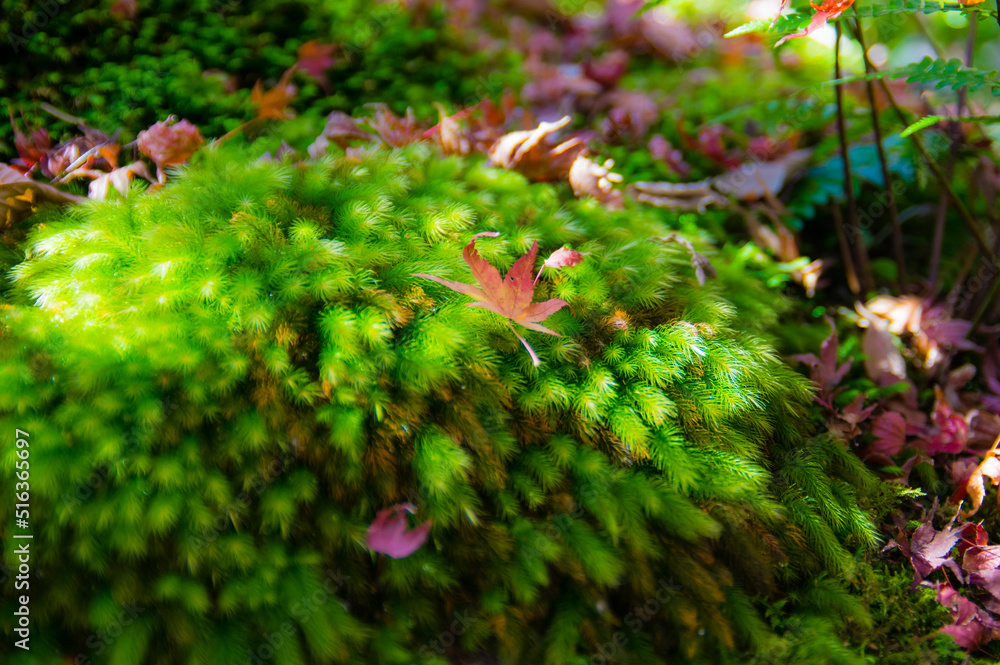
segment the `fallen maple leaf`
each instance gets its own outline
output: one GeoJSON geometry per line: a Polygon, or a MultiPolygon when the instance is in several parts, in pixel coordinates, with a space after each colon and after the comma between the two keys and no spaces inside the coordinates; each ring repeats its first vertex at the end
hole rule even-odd
{"type": "Polygon", "coordinates": [[[316,40],[311,40],[302,44],[297,51],[298,60],[295,67],[302,71],[321,85],[325,92],[329,93],[329,82],[323,74],[327,69],[332,68],[336,61],[332,56],[337,47],[335,45],[323,44],[316,40]]]}
{"type": "Polygon", "coordinates": [[[934,386],[936,400],[932,419],[936,427],[924,443],[925,452],[930,455],[935,455],[939,453],[959,453],[965,450],[967,446],[971,421],[980,413],[976,410],[969,411],[965,416],[955,413],[948,405],[940,386],[934,386]]]}
{"type": "MultiPolygon", "coordinates": [[[[542,302],[533,302],[535,281],[531,278],[538,247],[537,240],[526,255],[518,259],[502,279],[497,269],[481,258],[475,248],[475,240],[482,236],[497,237],[499,232],[480,232],[473,237],[463,251],[463,257],[481,288],[423,273],[411,273],[412,276],[430,279],[456,291],[473,297],[477,302],[466,304],[470,307],[482,307],[496,313],[512,322],[533,330],[559,337],[562,335],[539,324],[557,311],[569,303],[555,298],[542,302]]],[[[527,341],[511,327],[513,331],[529,353],[535,366],[540,366],[540,359],[527,341]]]]}
{"type": "Polygon", "coordinates": [[[949,608],[952,612],[953,623],[942,627],[939,632],[951,635],[959,646],[970,651],[979,648],[982,644],[997,638],[1000,633],[1000,625],[988,613],[981,609],[969,599],[959,594],[950,584],[943,583],[934,586],[938,591],[936,598],[939,603],[949,608]]]}
{"type": "Polygon", "coordinates": [[[905,446],[906,430],[906,422],[902,415],[893,411],[888,411],[883,413],[875,420],[872,431],[876,438],[875,442],[865,452],[864,459],[867,461],[874,458],[881,463],[888,465],[892,464],[891,457],[901,452],[905,446]]]}
{"type": "Polygon", "coordinates": [[[291,113],[287,108],[297,93],[297,88],[289,82],[295,66],[285,71],[278,83],[270,90],[265,93],[259,80],[255,84],[250,93],[251,102],[257,107],[257,119],[268,119],[283,120],[291,117],[291,113]]]}
{"type": "Polygon", "coordinates": [[[196,126],[186,120],[171,124],[167,122],[158,122],[146,130],[139,132],[137,142],[140,152],[150,157],[157,164],[158,180],[162,183],[165,178],[163,170],[166,166],[185,163],[204,141],[196,126]]]}
{"type": "Polygon", "coordinates": [[[914,586],[942,565],[952,571],[958,579],[963,580],[964,576],[957,562],[950,558],[950,553],[961,537],[966,525],[962,523],[956,528],[951,527],[955,518],[940,531],[935,530],[932,524],[934,514],[938,506],[936,498],[934,505],[920,526],[915,530],[911,539],[908,542],[901,528],[898,537],[887,545],[883,551],[896,547],[910,560],[915,572],[914,586]]]}
{"type": "Polygon", "coordinates": [[[378,141],[379,137],[372,133],[362,129],[352,117],[340,111],[333,111],[327,116],[326,123],[323,130],[314,143],[309,146],[307,150],[311,158],[318,159],[325,154],[331,141],[342,148],[346,148],[350,139],[359,139],[367,141],[378,141]]]}
{"type": "Polygon", "coordinates": [[[404,558],[410,555],[422,546],[426,541],[433,520],[428,520],[414,529],[407,531],[407,522],[405,516],[407,512],[413,513],[417,510],[411,503],[403,503],[380,511],[368,529],[366,535],[366,544],[370,550],[384,554],[395,559],[404,558]]]}
{"type": "Polygon", "coordinates": [[[790,356],[790,360],[806,364],[810,369],[810,377],[819,389],[820,393],[816,399],[821,404],[832,410],[833,404],[834,390],[850,369],[854,358],[849,358],[846,362],[838,367],[837,360],[839,341],[833,320],[828,317],[827,321],[831,328],[831,333],[821,345],[819,357],[813,354],[799,354],[790,356]]]}
{"type": "Polygon", "coordinates": [[[14,142],[22,164],[25,168],[25,172],[29,171],[46,156],[51,147],[51,140],[45,128],[32,131],[30,137],[22,133],[16,125],[12,116],[10,121],[14,132],[14,142]]]}

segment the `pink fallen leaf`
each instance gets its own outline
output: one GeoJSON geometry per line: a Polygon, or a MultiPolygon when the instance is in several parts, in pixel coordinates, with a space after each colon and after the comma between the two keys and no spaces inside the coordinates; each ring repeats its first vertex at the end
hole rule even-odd
{"type": "Polygon", "coordinates": [[[883,413],[875,420],[872,431],[876,438],[875,442],[869,447],[865,457],[867,459],[871,456],[878,456],[885,461],[901,452],[905,445],[906,429],[906,421],[900,413],[890,411],[883,413]]]}
{"type": "MultiPolygon", "coordinates": [[[[492,311],[514,323],[536,331],[559,337],[562,335],[539,324],[567,304],[564,300],[555,298],[542,302],[533,302],[535,282],[531,277],[538,248],[536,241],[527,255],[518,259],[502,279],[497,269],[480,257],[475,247],[475,240],[482,236],[498,237],[498,232],[482,232],[473,237],[463,251],[463,256],[479,286],[448,280],[432,275],[412,272],[412,276],[433,280],[451,289],[472,297],[477,301],[466,305],[470,307],[481,307],[492,311]]],[[[511,328],[529,353],[535,366],[540,366],[540,360],[534,350],[523,337],[511,328]]]]}
{"type": "Polygon", "coordinates": [[[952,612],[953,623],[940,628],[940,632],[951,635],[959,646],[970,651],[978,648],[983,644],[997,638],[1000,633],[1000,626],[988,613],[981,609],[972,601],[958,593],[950,584],[944,583],[937,585],[938,592],[936,598],[939,603],[949,608],[952,612]]]}
{"type": "Polygon", "coordinates": [[[134,19],[137,15],[139,9],[137,0],[118,0],[109,10],[110,14],[119,18],[130,20],[134,19]]]}
{"type": "Polygon", "coordinates": [[[974,410],[963,416],[954,412],[948,404],[940,387],[935,385],[936,402],[932,418],[935,428],[923,444],[926,453],[930,455],[941,453],[960,453],[967,448],[971,420],[979,413],[974,410]]]}
{"type": "Polygon", "coordinates": [[[378,141],[379,137],[372,133],[362,129],[352,117],[340,111],[333,111],[327,116],[326,123],[323,130],[314,143],[309,146],[307,150],[311,158],[318,159],[325,154],[331,141],[344,149],[348,146],[350,139],[358,139],[366,141],[378,141]]]}
{"type": "Polygon", "coordinates": [[[415,507],[407,502],[380,511],[368,529],[366,535],[366,543],[368,548],[373,551],[384,554],[395,559],[404,558],[410,555],[422,546],[427,539],[432,520],[428,520],[412,530],[408,530],[405,514],[415,512],[415,507]]]}
{"type": "Polygon", "coordinates": [[[837,366],[837,356],[839,345],[836,329],[832,320],[828,318],[827,321],[831,328],[831,334],[822,342],[819,358],[813,354],[800,354],[791,356],[790,359],[807,365],[810,369],[810,377],[820,390],[820,394],[817,401],[831,409],[834,390],[850,369],[854,359],[848,359],[847,363],[837,366]]]}
{"type": "Polygon", "coordinates": [[[173,124],[166,122],[158,122],[146,130],[139,132],[137,140],[138,147],[141,152],[151,158],[157,166],[159,181],[163,182],[165,178],[163,170],[166,166],[185,163],[191,156],[203,143],[203,139],[196,126],[186,120],[182,120],[173,124]]]}
{"type": "Polygon", "coordinates": [[[583,253],[563,247],[555,251],[545,260],[536,277],[534,282],[536,285],[545,267],[553,268],[570,267],[578,265],[588,253],[583,253]]]}
{"type": "Polygon", "coordinates": [[[647,148],[652,157],[665,163],[672,171],[685,178],[690,175],[692,167],[684,161],[683,154],[680,150],[674,148],[668,140],[661,134],[656,134],[648,141],[647,148]]]}

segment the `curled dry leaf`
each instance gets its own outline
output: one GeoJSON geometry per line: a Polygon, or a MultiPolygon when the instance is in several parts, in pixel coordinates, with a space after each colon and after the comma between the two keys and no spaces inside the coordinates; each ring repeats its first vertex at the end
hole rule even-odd
{"type": "Polygon", "coordinates": [[[489,151],[489,158],[496,165],[506,169],[518,171],[530,179],[541,181],[558,180],[567,177],[576,159],[587,149],[580,139],[571,139],[554,146],[547,142],[548,137],[569,123],[570,117],[566,116],[555,122],[541,122],[536,129],[512,132],[499,139],[489,151]]]}
{"type": "Polygon", "coordinates": [[[351,116],[339,111],[333,111],[327,116],[326,123],[322,132],[313,143],[307,149],[309,156],[315,160],[325,154],[331,141],[342,148],[346,148],[350,139],[358,139],[368,141],[375,141],[380,140],[378,136],[361,128],[357,122],[351,116]]]}
{"type": "Polygon", "coordinates": [[[997,448],[1000,443],[999,436],[991,448],[985,455],[981,463],[977,466],[968,479],[951,498],[952,504],[961,501],[967,496],[971,503],[971,509],[962,512],[965,517],[973,516],[981,506],[986,494],[985,479],[989,479],[992,484],[996,485],[1000,484],[1000,461],[997,456],[997,448]]]}
{"type": "Polygon", "coordinates": [[[470,140],[460,126],[457,117],[448,115],[441,103],[435,103],[439,116],[438,134],[444,153],[451,155],[467,155],[472,149],[470,140]]]}
{"type": "Polygon", "coordinates": [[[114,186],[123,196],[128,196],[130,179],[133,175],[143,178],[151,182],[156,182],[149,172],[145,164],[140,160],[102,175],[91,182],[88,191],[88,197],[95,200],[105,200],[110,186],[114,186]]]}
{"type": "Polygon", "coordinates": [[[776,196],[794,177],[800,173],[812,154],[812,150],[797,150],[771,162],[749,162],[730,169],[723,175],[697,182],[680,184],[665,182],[638,182],[633,185],[638,194],[637,200],[661,207],[681,209],[696,209],[703,212],[709,204],[724,206],[729,205],[729,198],[745,201],[755,201],[776,196]]]}
{"type": "Polygon", "coordinates": [[[611,209],[621,209],[623,205],[623,196],[621,191],[614,189],[612,183],[618,183],[622,181],[622,176],[611,171],[615,162],[611,159],[606,160],[603,165],[599,165],[581,154],[574,161],[569,174],[569,181],[574,193],[578,197],[590,196],[611,209]]]}
{"type": "Polygon", "coordinates": [[[695,271],[699,285],[704,285],[707,277],[715,278],[717,274],[715,269],[706,257],[696,251],[690,241],[676,234],[672,234],[664,237],[651,237],[650,240],[654,240],[666,243],[675,243],[679,245],[683,248],[690,254],[692,267],[695,271]]]}
{"type": "Polygon", "coordinates": [[[859,325],[867,328],[862,338],[862,349],[866,356],[865,365],[869,378],[877,382],[886,374],[902,379],[906,379],[906,363],[899,349],[896,345],[896,337],[889,329],[889,323],[886,319],[871,312],[862,303],[856,303],[856,309],[862,317],[859,321],[859,325]]]}
{"type": "Polygon", "coordinates": [[[50,185],[32,180],[6,164],[0,164],[0,228],[7,228],[33,213],[39,205],[45,202],[62,203],[72,203],[85,201],[85,198],[65,193],[50,185]]]}
{"type": "Polygon", "coordinates": [[[743,201],[756,201],[778,194],[793,177],[799,174],[812,155],[812,150],[805,149],[792,152],[774,161],[744,163],[713,180],[713,186],[724,195],[743,201]]]}
{"type": "MultiPolygon", "coordinates": [[[[477,301],[466,305],[470,307],[481,307],[494,312],[512,322],[533,330],[559,337],[558,333],[540,324],[567,304],[564,300],[554,298],[543,302],[533,302],[535,282],[532,278],[533,265],[537,255],[538,245],[534,243],[529,253],[517,260],[502,279],[497,269],[480,257],[475,247],[475,240],[482,236],[498,237],[497,232],[482,232],[473,237],[463,251],[463,256],[479,287],[422,273],[412,273],[412,276],[433,280],[449,288],[472,297],[477,301]]],[[[529,353],[535,366],[540,366],[540,360],[534,350],[523,337],[511,328],[529,353]]]]}

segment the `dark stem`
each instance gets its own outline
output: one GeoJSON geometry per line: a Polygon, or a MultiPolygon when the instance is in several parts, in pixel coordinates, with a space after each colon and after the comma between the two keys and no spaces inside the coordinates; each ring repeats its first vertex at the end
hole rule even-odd
{"type": "Polygon", "coordinates": [[[840,208],[835,201],[831,201],[831,210],[834,221],[842,259],[844,263],[846,277],[849,289],[854,294],[859,294],[861,290],[849,244],[845,232],[842,214],[840,208]]]}
{"type": "MultiPolygon", "coordinates": [[[[905,260],[905,255],[902,231],[898,216],[898,211],[891,174],[888,167],[884,149],[874,86],[874,82],[868,78],[866,82],[867,94],[871,110],[872,122],[888,205],[893,241],[894,253],[897,266],[897,281],[900,291],[904,291],[908,282],[905,260]]],[[[863,32],[862,22],[855,4],[854,9],[856,17],[856,36],[863,52],[867,53],[867,48],[863,32]]],[[[873,73],[867,56],[864,60],[867,75],[873,73]]]]}
{"type": "MultiPolygon", "coordinates": [[[[943,244],[949,200],[947,196],[942,196],[937,213],[931,253],[929,274],[928,278],[931,294],[937,291],[938,274],[943,244]]],[[[951,142],[947,167],[945,172],[949,182],[953,182],[953,174],[961,137],[961,130],[960,123],[956,121],[949,121],[949,131],[951,142]]],[[[973,60],[976,30],[976,22],[974,18],[970,23],[966,54],[965,65],[970,68],[973,60]]],[[[966,99],[967,88],[963,87],[958,90],[956,116],[961,116],[966,99]]]]}
{"type": "MultiPolygon", "coordinates": [[[[853,191],[853,183],[844,115],[843,92],[843,84],[835,85],[837,113],[837,127],[841,148],[844,176],[844,186],[848,217],[851,234],[847,239],[856,253],[855,257],[858,269],[864,291],[874,290],[874,282],[863,237],[858,222],[856,204],[853,191]]],[[[838,21],[836,25],[835,66],[835,80],[841,79],[840,54],[841,25],[838,21]]]]}

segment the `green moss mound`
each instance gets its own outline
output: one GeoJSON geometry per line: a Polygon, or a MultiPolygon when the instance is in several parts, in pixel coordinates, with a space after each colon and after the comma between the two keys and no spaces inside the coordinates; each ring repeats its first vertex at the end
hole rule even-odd
{"type": "MultiPolygon", "coordinates": [[[[419,117],[437,117],[433,102],[447,100],[468,107],[486,97],[498,98],[506,87],[516,88],[523,82],[516,54],[487,52],[467,44],[438,7],[414,15],[401,3],[375,3],[358,0],[198,0],[141,2],[133,19],[110,11],[114,1],[56,0],[33,2],[0,0],[0,109],[24,114],[28,125],[45,125],[57,140],[77,135],[77,130],[40,111],[40,103],[48,103],[110,134],[120,127],[124,129],[123,142],[171,114],[190,120],[206,135],[221,136],[257,114],[248,94],[258,80],[268,90],[297,59],[297,49],[310,39],[336,45],[335,61],[325,75],[331,85],[327,94],[316,81],[301,73],[292,78],[298,89],[293,107],[321,118],[332,109],[354,112],[366,103],[387,102],[398,114],[412,106],[419,117]]],[[[13,130],[7,122],[0,123],[0,153],[14,154],[13,130]]]]}
{"type": "MultiPolygon", "coordinates": [[[[885,501],[879,483],[848,450],[808,430],[809,387],[738,319],[716,281],[699,287],[688,256],[676,246],[648,240],[669,232],[658,213],[633,209],[615,212],[569,198],[566,186],[530,185],[520,176],[416,146],[404,150],[359,152],[305,164],[254,161],[235,148],[201,154],[163,190],[38,216],[4,308],[0,360],[0,423],[29,433],[34,575],[31,582],[32,652],[14,649],[10,622],[3,622],[3,660],[10,663],[57,663],[80,656],[96,663],[612,663],[740,662],[747,648],[774,662],[855,663],[837,631],[869,622],[863,604],[848,592],[855,556],[877,540],[866,509],[885,501]],[[477,242],[482,256],[504,271],[537,240],[543,257],[565,243],[590,254],[580,266],[544,272],[535,299],[559,297],[571,304],[546,321],[562,338],[524,331],[543,361],[537,369],[504,320],[415,272],[472,282],[460,252],[474,232],[499,231],[477,242]],[[364,548],[365,532],[377,511],[409,499],[433,526],[427,544],[406,559],[380,558],[364,548]]],[[[0,503],[0,543],[11,543],[13,501],[0,503]]],[[[3,437],[4,486],[13,481],[15,454],[12,438],[3,437]]],[[[14,610],[13,577],[5,582],[0,611],[9,618],[14,610]]],[[[733,264],[720,255],[715,264],[724,278],[733,264]]]]}

